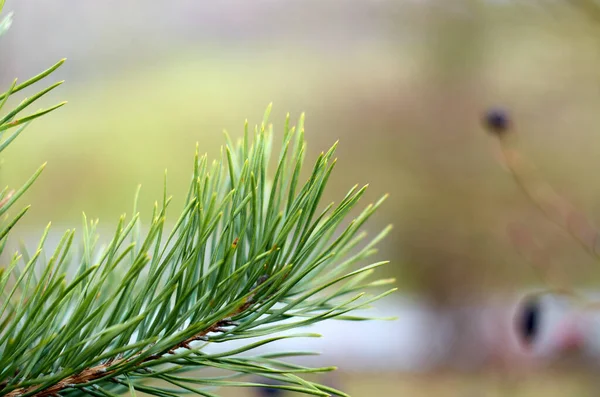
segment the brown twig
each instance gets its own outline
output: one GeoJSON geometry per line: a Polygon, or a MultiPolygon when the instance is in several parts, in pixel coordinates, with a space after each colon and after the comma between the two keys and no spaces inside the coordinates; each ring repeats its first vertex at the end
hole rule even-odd
{"type": "Polygon", "coordinates": [[[487,126],[498,138],[505,163],[515,180],[517,184],[535,206],[539,208],[549,220],[556,224],[582,245],[584,249],[596,259],[600,259],[600,255],[598,251],[599,239],[600,234],[584,214],[577,210],[574,206],[561,196],[546,182],[539,176],[534,165],[521,155],[517,147],[517,134],[508,117],[497,112],[491,112],[487,118],[487,126]]]}
{"type": "MultiPolygon", "coordinates": [[[[599,248],[600,242],[600,233],[581,211],[577,210],[573,205],[560,195],[545,181],[538,174],[535,166],[520,154],[517,148],[517,133],[506,112],[496,109],[487,113],[485,120],[486,128],[498,138],[505,163],[519,187],[534,205],[539,208],[548,219],[565,231],[593,257],[598,260],[600,256],[599,248]]],[[[546,267],[550,261],[549,255],[538,248],[531,251],[532,239],[520,231],[513,229],[512,236],[514,245],[521,245],[521,249],[528,245],[530,260],[538,270],[548,276],[546,267]]],[[[564,286],[564,278],[551,289],[540,293],[539,296],[548,293],[563,295],[575,300],[580,306],[591,308],[600,303],[590,303],[583,297],[577,294],[571,286],[564,286]]]]}
{"type": "MultiPolygon", "coordinates": [[[[57,395],[65,389],[83,385],[89,382],[102,378],[108,378],[118,375],[117,370],[110,370],[109,368],[132,361],[144,353],[141,352],[132,358],[126,359],[118,359],[115,357],[104,363],[85,369],[78,373],[67,377],[59,381],[53,385],[32,395],[34,397],[49,397],[57,395]]],[[[201,332],[191,337],[160,353],[149,356],[142,360],[141,363],[145,363],[160,358],[166,354],[174,354],[176,350],[183,348],[190,349],[190,343],[201,340],[206,340],[209,333],[227,331],[222,327],[234,326],[238,324],[232,321],[232,318],[241,314],[247,310],[256,303],[255,298],[255,293],[251,293],[248,297],[245,302],[222,319],[217,321],[201,332]]],[[[29,386],[31,387],[16,389],[4,395],[6,397],[17,397],[35,390],[40,386],[29,386]]],[[[268,276],[261,276],[251,291],[255,291],[260,286],[267,280],[268,276]]]]}

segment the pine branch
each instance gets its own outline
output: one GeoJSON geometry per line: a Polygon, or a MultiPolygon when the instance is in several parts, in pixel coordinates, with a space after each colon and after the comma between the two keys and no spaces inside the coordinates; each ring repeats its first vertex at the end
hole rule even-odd
{"type": "MultiPolygon", "coordinates": [[[[354,187],[337,206],[331,204],[318,214],[319,202],[334,165],[335,146],[318,158],[305,185],[298,185],[306,145],[303,139],[303,118],[297,128],[290,128],[288,118],[273,183],[266,180],[272,141],[272,128],[266,124],[270,107],[261,126],[256,128],[251,141],[247,127],[243,141],[225,146],[222,157],[209,167],[207,157],[196,154],[191,185],[183,212],[165,241],[162,236],[170,198],[164,193],[162,206],[156,205],[146,238],[136,240],[134,231],[140,227],[137,213],[127,224],[122,216],[112,241],[102,250],[95,249],[97,222],[85,222],[83,251],[79,258],[71,258],[74,233],[68,230],[47,263],[41,259],[47,228],[34,255],[21,259],[16,255],[0,282],[5,289],[11,279],[12,287],[0,309],[0,350],[1,396],[44,396],[80,393],[110,395],[108,388],[126,384],[136,390],[164,396],[168,389],[154,388],[149,391],[142,381],[151,378],[167,381],[184,391],[191,387],[170,372],[212,367],[237,372],[267,375],[275,372],[295,390],[317,395],[329,395],[322,386],[303,380],[290,372],[277,369],[285,363],[261,364],[261,358],[241,364],[227,361],[257,346],[253,343],[229,353],[207,354],[201,350],[208,343],[223,343],[235,339],[260,338],[332,318],[339,318],[393,291],[367,298],[357,292],[394,281],[369,282],[366,277],[385,261],[348,272],[349,267],[375,253],[374,245],[390,231],[388,227],[362,248],[356,248],[366,235],[359,230],[385,199],[369,206],[343,229],[339,228],[366,190],[354,187]],[[75,275],[68,281],[68,268],[75,275]],[[38,277],[35,268],[45,269],[38,277]]],[[[194,389],[198,394],[207,395],[204,389],[194,389]]],[[[258,343],[278,341],[278,336],[258,343]]],[[[235,381],[218,383],[236,386],[235,381]]]]}
{"type": "MultiPolygon", "coordinates": [[[[32,386],[26,389],[17,389],[5,395],[8,397],[15,397],[32,393],[37,397],[55,396],[65,389],[71,388],[75,385],[86,384],[99,379],[106,379],[114,382],[113,376],[120,375],[119,370],[113,368],[121,366],[127,366],[132,359],[113,359],[105,363],[97,365],[91,368],[87,368],[76,374],[68,377],[60,381],[56,384],[42,391],[38,391],[36,387],[32,386]]],[[[206,336],[210,333],[221,332],[225,332],[225,327],[236,325],[230,318],[239,315],[249,308],[253,302],[251,297],[249,300],[233,312],[226,318],[218,321],[199,333],[177,344],[168,350],[145,358],[136,365],[144,369],[144,365],[151,361],[161,359],[166,354],[175,355],[177,350],[183,348],[191,350],[191,343],[197,341],[208,341],[206,336]]],[[[133,358],[134,360],[140,356],[138,355],[133,358]]]]}
{"type": "MultiPolygon", "coordinates": [[[[307,180],[301,184],[306,148],[302,116],[296,127],[291,127],[287,116],[280,155],[272,161],[273,130],[268,121],[270,105],[261,123],[251,134],[246,123],[243,139],[234,144],[228,136],[220,158],[211,163],[196,150],[191,180],[184,207],[169,233],[165,232],[169,203],[166,181],[161,204],[156,203],[145,235],[137,210],[138,188],[132,218],[120,217],[115,233],[105,247],[98,247],[97,222],[84,219],[80,251],[75,243],[75,230],[66,231],[51,255],[45,254],[50,225],[44,230],[37,248],[31,253],[23,247],[0,270],[0,396],[113,396],[119,393],[138,391],[162,397],[192,392],[204,396],[214,396],[214,387],[250,387],[262,384],[237,380],[244,375],[259,375],[278,382],[277,388],[321,396],[347,394],[303,379],[300,374],[329,371],[335,368],[307,368],[288,363],[280,359],[307,353],[295,352],[247,356],[251,349],[286,338],[319,336],[314,334],[281,335],[285,332],[332,318],[359,321],[367,318],[346,315],[392,292],[393,289],[368,297],[364,291],[390,284],[393,280],[368,281],[370,276],[384,261],[351,270],[376,252],[375,246],[390,230],[389,226],[366,244],[362,226],[384,201],[384,197],[347,222],[367,188],[354,186],[338,204],[322,205],[321,198],[335,164],[336,144],[318,157],[307,180]],[[207,354],[206,347],[244,339],[254,340],[236,349],[207,354]],[[214,377],[184,374],[208,368],[224,371],[227,375],[214,377]],[[267,177],[272,165],[276,167],[273,178],[267,177]]],[[[60,81],[26,99],[0,118],[0,152],[7,148],[30,122],[65,104],[23,114],[36,100],[61,85],[60,81]]],[[[44,165],[21,188],[6,188],[0,192],[0,215],[5,217],[42,172],[44,165]]],[[[62,64],[64,59],[44,72],[18,85],[16,79],[0,99],[0,113],[12,95],[46,78],[62,64]]],[[[10,230],[28,210],[28,206],[0,224],[0,254],[5,250],[10,230]]]]}

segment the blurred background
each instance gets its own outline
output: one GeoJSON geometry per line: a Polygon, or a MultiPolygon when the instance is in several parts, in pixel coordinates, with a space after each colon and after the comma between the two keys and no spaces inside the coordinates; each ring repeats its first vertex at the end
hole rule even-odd
{"type": "MultiPolygon", "coordinates": [[[[508,108],[520,134],[522,152],[536,163],[546,179],[592,219],[600,219],[600,189],[595,172],[600,166],[600,23],[592,1],[374,0],[331,1],[303,0],[247,0],[146,2],[142,1],[8,0],[4,10],[15,12],[13,27],[0,41],[0,84],[7,89],[14,77],[24,80],[66,56],[68,61],[53,77],[68,82],[44,100],[49,104],[66,98],[70,104],[30,127],[5,153],[0,176],[3,184],[18,186],[45,160],[49,166],[21,202],[34,205],[14,235],[34,242],[50,220],[56,233],[81,224],[81,212],[101,220],[100,227],[110,234],[121,213],[130,213],[136,186],[142,184],[141,213],[150,216],[152,203],[162,195],[163,170],[168,168],[169,188],[177,207],[184,199],[197,141],[201,151],[216,156],[223,141],[222,129],[239,138],[247,117],[251,125],[259,122],[268,103],[275,103],[271,117],[275,131],[282,131],[287,111],[294,122],[305,111],[309,162],[339,139],[338,164],[324,201],[339,200],[353,184],[371,184],[364,205],[387,192],[392,196],[367,227],[372,233],[392,222],[395,228],[376,258],[392,260],[384,273],[397,277],[399,292],[376,306],[374,314],[399,317],[396,321],[351,325],[330,321],[319,326],[324,339],[292,342],[324,353],[314,364],[339,365],[339,372],[322,380],[357,396],[383,395],[430,396],[593,396],[600,392],[600,316],[581,312],[559,299],[546,298],[540,338],[529,351],[520,346],[514,330],[514,315],[525,292],[545,286],[521,251],[542,259],[545,270],[594,295],[600,279],[599,265],[527,201],[502,163],[497,143],[481,126],[482,115],[491,105],[508,108]],[[514,243],[509,230],[517,230],[535,242],[514,243]]],[[[249,391],[224,391],[227,396],[251,395],[249,391]]]]}

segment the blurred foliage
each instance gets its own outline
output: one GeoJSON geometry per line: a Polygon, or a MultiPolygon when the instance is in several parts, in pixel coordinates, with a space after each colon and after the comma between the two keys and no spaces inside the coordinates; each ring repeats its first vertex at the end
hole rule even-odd
{"type": "MultiPolygon", "coordinates": [[[[69,85],[66,95],[72,99],[70,108],[50,118],[43,129],[24,136],[4,157],[17,171],[2,177],[10,182],[23,179],[42,161],[50,161],[47,171],[26,198],[34,207],[25,221],[30,228],[54,219],[67,223],[77,222],[82,210],[109,223],[127,208],[137,183],[142,183],[141,210],[146,211],[160,194],[162,169],[169,168],[171,192],[181,191],[189,179],[187,159],[198,140],[202,151],[216,154],[224,124],[233,136],[239,136],[245,115],[259,114],[266,103],[274,101],[273,121],[276,125],[284,121],[283,109],[291,109],[293,119],[306,110],[309,153],[314,157],[331,139],[340,139],[339,164],[347,173],[333,177],[326,199],[341,199],[348,184],[370,182],[374,191],[388,191],[392,197],[377,220],[382,224],[390,220],[396,225],[388,250],[394,256],[395,271],[404,285],[425,292],[438,304],[537,281],[528,263],[519,256],[505,234],[512,221],[523,222],[552,253],[553,263],[548,266],[568,267],[568,275],[578,282],[595,283],[598,275],[590,260],[533,209],[504,170],[494,143],[479,126],[481,114],[488,106],[500,104],[510,109],[523,137],[524,150],[540,167],[553,185],[598,220],[600,211],[596,198],[600,193],[593,171],[600,166],[596,150],[600,100],[598,93],[600,57],[598,27],[592,19],[595,3],[589,0],[572,0],[573,5],[541,2],[484,5],[479,1],[454,2],[435,1],[426,6],[393,2],[381,5],[377,14],[369,15],[381,29],[381,39],[354,43],[351,47],[330,49],[272,41],[265,44],[248,42],[241,46],[179,46],[157,63],[129,64],[107,76],[69,85]]],[[[175,196],[176,205],[184,198],[175,196]]]]}

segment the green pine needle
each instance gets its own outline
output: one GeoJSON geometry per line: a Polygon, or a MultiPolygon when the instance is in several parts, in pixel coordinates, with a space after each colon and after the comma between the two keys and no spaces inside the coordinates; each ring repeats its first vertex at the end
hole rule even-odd
{"type": "MultiPolygon", "coordinates": [[[[0,20],[0,36],[4,34],[10,27],[12,23],[12,19],[13,13],[8,13],[5,17],[0,20]]],[[[0,11],[1,11],[4,5],[4,0],[0,0],[0,11]]]]}
{"type": "MultiPolygon", "coordinates": [[[[243,138],[235,145],[228,136],[220,157],[212,162],[196,153],[184,208],[176,217],[167,216],[170,199],[165,186],[161,204],[156,203],[151,221],[143,230],[137,209],[138,187],[132,218],[121,217],[107,247],[98,247],[97,221],[84,219],[80,252],[74,248],[75,231],[67,231],[48,257],[45,242],[51,227],[45,228],[36,251],[16,253],[0,269],[0,396],[111,396],[141,392],[157,396],[177,396],[188,393],[214,397],[218,387],[255,387],[263,385],[239,379],[246,375],[259,375],[279,383],[272,387],[318,396],[347,394],[304,379],[299,375],[331,371],[333,367],[309,368],[287,363],[280,359],[309,354],[304,352],[251,355],[254,348],[288,338],[319,336],[315,334],[280,335],[282,331],[299,328],[333,318],[358,321],[367,319],[350,314],[395,290],[368,297],[364,292],[390,284],[393,280],[372,281],[370,275],[385,261],[355,268],[376,252],[375,246],[391,230],[386,228],[369,242],[361,228],[382,203],[385,197],[349,220],[367,187],[353,187],[339,203],[323,206],[321,199],[336,162],[334,155],[338,143],[318,157],[307,180],[302,179],[306,149],[302,116],[294,128],[287,116],[279,155],[273,156],[273,132],[268,120],[271,110],[270,104],[260,125],[250,133],[247,122],[243,138]],[[227,349],[227,342],[236,339],[254,339],[241,347],[216,353],[206,353],[206,345],[221,344],[227,349]],[[198,371],[209,368],[221,370],[222,376],[207,375],[198,371]]],[[[65,104],[29,112],[30,105],[63,82],[57,82],[40,91],[0,117],[0,152],[7,148],[30,122],[65,104]]],[[[13,212],[14,205],[40,175],[43,165],[19,188],[4,188],[0,195],[0,253],[4,252],[10,232],[29,207],[13,212]]],[[[63,64],[63,59],[48,70],[18,85],[16,80],[0,98],[0,112],[8,99],[24,88],[43,80],[63,64]]]]}
{"type": "MultiPolygon", "coordinates": [[[[16,266],[3,272],[1,282],[10,289],[1,312],[0,345],[0,394],[14,396],[95,394],[104,395],[133,390],[162,396],[172,392],[165,387],[145,385],[149,378],[169,383],[179,394],[189,390],[205,395],[209,386],[251,386],[251,383],[167,375],[173,371],[186,372],[211,367],[235,373],[268,375],[283,381],[282,388],[315,395],[327,395],[332,391],[297,377],[287,364],[260,356],[252,358],[240,356],[254,348],[289,336],[273,336],[281,332],[339,317],[355,320],[364,319],[345,315],[393,291],[366,298],[364,291],[391,281],[374,282],[367,277],[384,261],[355,270],[354,265],[374,253],[373,246],[389,232],[388,228],[358,249],[365,236],[359,229],[382,202],[368,206],[350,223],[346,221],[366,189],[353,188],[338,205],[330,205],[318,215],[319,202],[334,163],[335,146],[319,157],[306,181],[301,185],[298,170],[303,168],[303,131],[296,128],[286,130],[273,181],[266,179],[273,133],[265,121],[251,139],[225,148],[225,155],[207,172],[207,158],[196,156],[186,205],[170,232],[164,230],[169,199],[157,207],[146,236],[139,236],[140,221],[137,215],[128,221],[122,216],[110,244],[102,250],[95,249],[97,222],[84,221],[83,252],[78,256],[71,252],[73,232],[67,232],[48,261],[42,261],[43,241],[34,256],[23,259],[19,273],[16,266]],[[202,353],[206,344],[258,337],[263,339],[234,350],[213,354],[202,353]]],[[[300,373],[320,372],[324,369],[303,369],[300,373]]]]}

